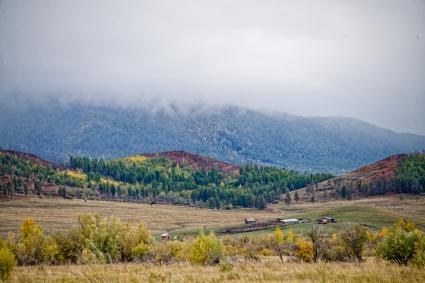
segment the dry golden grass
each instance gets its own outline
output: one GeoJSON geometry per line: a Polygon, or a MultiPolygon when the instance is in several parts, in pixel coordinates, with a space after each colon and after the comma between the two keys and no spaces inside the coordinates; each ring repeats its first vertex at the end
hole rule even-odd
{"type": "Polygon", "coordinates": [[[67,200],[56,198],[49,198],[22,197],[13,199],[0,199],[0,235],[4,237],[8,231],[17,231],[20,224],[24,218],[30,216],[35,218],[48,231],[62,230],[76,224],[78,215],[85,213],[97,213],[103,216],[116,216],[125,221],[135,222],[144,221],[153,233],[163,232],[165,230],[169,231],[204,227],[215,227],[226,225],[240,224],[244,222],[244,218],[249,217],[254,217],[257,219],[268,219],[278,217],[280,212],[269,210],[260,211],[253,209],[225,210],[216,210],[168,205],[155,205],[127,202],[109,201],[73,200],[67,200]]]}
{"type": "MultiPolygon", "coordinates": [[[[128,202],[108,201],[101,201],[65,200],[57,198],[41,198],[31,197],[27,198],[21,197],[13,199],[0,199],[0,236],[5,237],[8,231],[17,231],[19,225],[24,218],[30,216],[34,217],[47,231],[62,230],[76,224],[78,215],[85,213],[97,213],[103,216],[109,216],[114,215],[126,221],[135,222],[144,221],[152,232],[156,234],[165,231],[182,231],[204,227],[208,228],[240,224],[244,223],[244,218],[253,217],[259,220],[272,219],[279,217],[285,217],[341,207],[349,206],[362,212],[366,208],[381,209],[383,213],[382,218],[386,215],[393,220],[401,218],[406,218],[413,221],[421,227],[425,227],[425,200],[407,196],[402,202],[398,196],[382,196],[350,201],[338,201],[293,204],[289,207],[282,203],[269,205],[270,208],[265,210],[247,209],[227,210],[203,209],[184,206],[160,205],[152,205],[128,202]]],[[[374,221],[374,215],[369,215],[374,221]]]]}
{"type": "Polygon", "coordinates": [[[17,267],[11,277],[11,282],[117,282],[179,282],[183,283],[198,282],[331,282],[424,282],[425,274],[425,269],[421,269],[410,266],[401,266],[372,260],[358,265],[351,263],[321,263],[317,264],[299,263],[287,263],[281,264],[277,259],[271,258],[259,263],[236,263],[232,271],[221,272],[219,266],[198,266],[187,263],[164,266],[156,266],[148,264],[77,265],[54,266],[43,266],[17,267]]]}

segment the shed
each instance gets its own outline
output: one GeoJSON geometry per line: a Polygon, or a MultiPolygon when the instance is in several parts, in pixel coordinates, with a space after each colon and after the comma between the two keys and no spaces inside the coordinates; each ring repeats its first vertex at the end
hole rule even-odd
{"type": "Polygon", "coordinates": [[[168,232],[163,232],[165,233],[161,234],[161,239],[164,240],[169,240],[170,236],[168,232]]]}
{"type": "Polygon", "coordinates": [[[279,220],[285,224],[299,224],[300,222],[300,220],[298,219],[293,218],[291,219],[285,219],[279,220]]]}
{"type": "Polygon", "coordinates": [[[316,223],[321,224],[336,223],[335,219],[331,217],[321,217],[323,218],[316,219],[316,223]]]}
{"type": "Polygon", "coordinates": [[[245,224],[255,224],[256,222],[257,221],[253,218],[245,218],[245,224]]]}
{"type": "Polygon", "coordinates": [[[331,217],[323,217],[323,219],[326,219],[328,223],[336,223],[335,219],[331,217]]]}

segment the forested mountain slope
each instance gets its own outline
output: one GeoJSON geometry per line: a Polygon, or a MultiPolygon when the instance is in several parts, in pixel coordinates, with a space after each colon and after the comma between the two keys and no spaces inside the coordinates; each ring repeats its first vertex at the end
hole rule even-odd
{"type": "Polygon", "coordinates": [[[70,161],[59,166],[50,162],[44,161],[33,155],[14,151],[2,150],[0,154],[0,197],[7,197],[12,198],[16,195],[27,195],[31,194],[61,196],[65,198],[79,198],[102,199],[151,202],[161,202],[171,204],[180,204],[214,208],[250,207],[265,208],[267,203],[278,201],[283,193],[331,178],[330,174],[304,174],[273,167],[265,167],[248,164],[242,167],[234,166],[206,157],[184,152],[166,152],[142,155],[136,155],[109,160],[95,159],[84,157],[70,157],[70,161]]]}
{"type": "Polygon", "coordinates": [[[394,154],[425,149],[425,137],[408,134],[400,134],[357,120],[345,118],[306,118],[283,114],[268,114],[234,107],[214,108],[209,109],[200,107],[183,111],[172,107],[167,110],[152,111],[147,108],[130,109],[51,103],[43,105],[0,106],[0,147],[34,153],[46,159],[58,161],[67,160],[70,155],[81,155],[93,157],[112,158],[142,153],[175,150],[183,150],[212,157],[234,164],[242,164],[250,161],[302,171],[317,171],[339,173],[348,171],[394,154]]]}

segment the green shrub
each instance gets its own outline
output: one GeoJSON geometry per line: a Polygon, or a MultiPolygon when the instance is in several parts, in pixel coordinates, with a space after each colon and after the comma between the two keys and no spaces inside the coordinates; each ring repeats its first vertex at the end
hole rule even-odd
{"type": "Polygon", "coordinates": [[[44,263],[53,264],[57,262],[59,254],[59,248],[54,238],[50,236],[47,236],[44,242],[43,249],[43,261],[44,263]]]}
{"type": "Polygon", "coordinates": [[[77,263],[81,256],[82,252],[84,248],[85,240],[77,227],[73,227],[66,231],[55,232],[52,236],[58,244],[58,250],[57,261],[64,263],[77,263]]]}
{"type": "Polygon", "coordinates": [[[419,251],[421,252],[417,252],[414,257],[413,257],[411,261],[412,263],[413,264],[419,267],[424,267],[425,265],[425,252],[423,251],[419,251]]]}
{"type": "Polygon", "coordinates": [[[132,255],[133,259],[140,261],[142,261],[146,260],[149,254],[149,245],[142,243],[140,243],[140,244],[132,248],[132,255]]]}
{"type": "Polygon", "coordinates": [[[401,221],[392,228],[379,244],[377,250],[377,254],[382,258],[392,262],[405,265],[414,259],[417,264],[421,264],[423,256],[425,249],[425,243],[424,234],[418,230],[414,230],[414,227],[411,225],[400,225],[401,221]]]}
{"type": "Polygon", "coordinates": [[[205,235],[202,231],[199,235],[192,246],[190,251],[189,258],[192,263],[203,264],[209,264],[218,263],[223,256],[224,252],[224,246],[222,242],[218,239],[216,237],[214,233],[210,233],[209,235],[205,235]]]}
{"type": "Polygon", "coordinates": [[[321,254],[320,255],[323,260],[328,261],[346,261],[348,257],[347,254],[347,252],[344,246],[340,245],[336,245],[331,247],[325,249],[325,248],[321,250],[321,254]]]}
{"type": "Polygon", "coordinates": [[[3,246],[0,250],[0,278],[1,280],[5,280],[9,278],[9,277],[12,272],[15,265],[15,258],[13,254],[7,247],[3,246]]]}
{"type": "Polygon", "coordinates": [[[418,236],[418,240],[415,245],[415,254],[411,262],[415,265],[418,266],[425,266],[425,235],[422,233],[418,231],[415,231],[418,236]]]}
{"type": "Polygon", "coordinates": [[[358,262],[362,262],[362,255],[364,248],[365,243],[367,242],[368,238],[367,230],[361,226],[360,225],[356,225],[356,226],[348,228],[342,233],[341,238],[346,250],[350,256],[356,258],[358,262]]]}
{"type": "Polygon", "coordinates": [[[186,242],[174,241],[170,243],[170,246],[173,259],[177,262],[181,262],[186,260],[188,259],[188,255],[190,251],[191,245],[190,247],[190,243],[186,242]]]}
{"type": "MultiPolygon", "coordinates": [[[[81,215],[79,218],[79,232],[82,236],[84,244],[84,248],[90,250],[92,255],[96,256],[98,262],[107,262],[107,263],[123,261],[129,261],[136,257],[140,259],[141,253],[141,246],[134,248],[141,244],[149,244],[151,240],[150,232],[147,230],[143,223],[141,223],[135,226],[129,223],[120,221],[119,219],[114,217],[108,218],[102,218],[98,215],[81,215]]],[[[84,254],[89,255],[87,251],[84,254]]]]}

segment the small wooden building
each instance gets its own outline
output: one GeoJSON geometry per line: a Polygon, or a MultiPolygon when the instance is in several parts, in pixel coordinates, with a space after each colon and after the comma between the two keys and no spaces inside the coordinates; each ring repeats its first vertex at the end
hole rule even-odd
{"type": "Polygon", "coordinates": [[[279,221],[283,223],[286,224],[299,224],[300,222],[300,220],[298,219],[292,218],[294,219],[283,219],[279,221]]]}
{"type": "Polygon", "coordinates": [[[335,219],[331,217],[323,217],[321,218],[315,220],[317,221],[314,221],[318,224],[321,224],[336,223],[335,219]]]}
{"type": "Polygon", "coordinates": [[[253,218],[245,218],[245,224],[255,224],[256,222],[257,221],[253,218]]]}
{"type": "Polygon", "coordinates": [[[163,232],[165,233],[161,234],[161,239],[164,240],[169,240],[170,238],[170,236],[168,232],[163,232]]]}

